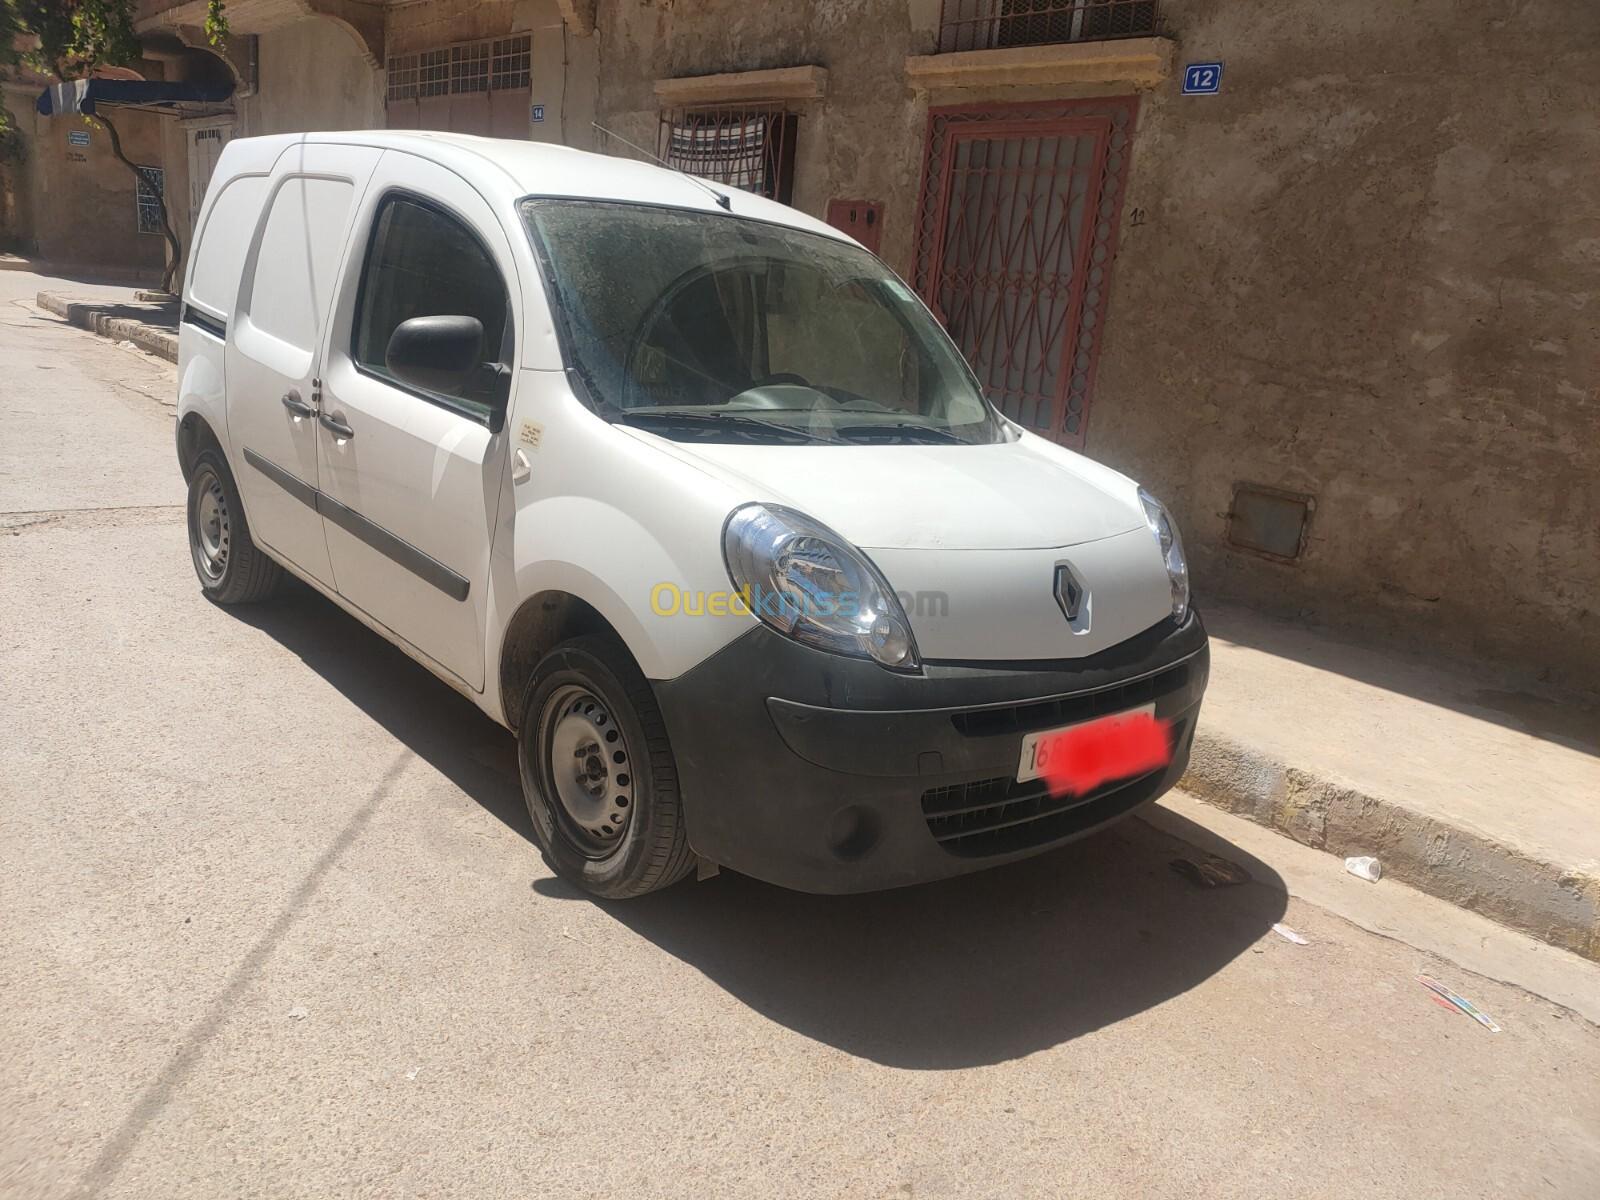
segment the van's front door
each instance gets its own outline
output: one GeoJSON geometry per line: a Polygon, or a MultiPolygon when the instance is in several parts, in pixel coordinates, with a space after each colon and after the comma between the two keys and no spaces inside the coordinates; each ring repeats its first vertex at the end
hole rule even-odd
{"type": "Polygon", "coordinates": [[[236,475],[254,537],[327,587],[334,584],[316,496],[319,480],[315,392],[319,355],[355,208],[381,153],[371,148],[302,144],[291,147],[277,162],[259,227],[234,231],[234,236],[253,239],[244,261],[237,307],[225,350],[229,436],[236,453],[236,475]]]}
{"type": "Polygon", "coordinates": [[[489,554],[501,495],[507,438],[496,430],[504,418],[514,361],[516,273],[510,244],[489,206],[474,189],[443,167],[398,151],[386,151],[358,215],[352,260],[346,267],[325,353],[320,422],[323,518],[337,588],[344,597],[473,688],[483,690],[489,554]],[[475,317],[483,326],[482,369],[457,385],[434,390],[408,385],[389,371],[385,350],[396,327],[410,318],[443,314],[475,317]]]}

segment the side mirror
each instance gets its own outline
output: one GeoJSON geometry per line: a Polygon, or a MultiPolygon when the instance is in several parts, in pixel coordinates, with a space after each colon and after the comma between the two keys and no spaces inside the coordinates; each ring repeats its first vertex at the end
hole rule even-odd
{"type": "Polygon", "coordinates": [[[448,393],[459,391],[478,371],[482,363],[483,326],[477,318],[463,315],[434,315],[408,319],[395,328],[387,346],[385,360],[389,372],[401,382],[430,391],[448,393]]]}

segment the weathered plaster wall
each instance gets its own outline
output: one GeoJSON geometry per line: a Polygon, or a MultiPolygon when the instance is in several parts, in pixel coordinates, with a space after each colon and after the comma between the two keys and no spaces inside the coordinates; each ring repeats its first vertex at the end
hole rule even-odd
{"type": "Polygon", "coordinates": [[[595,111],[598,41],[594,36],[580,36],[564,28],[557,0],[431,0],[388,11],[385,48],[388,55],[407,54],[462,42],[527,33],[531,43],[529,118],[525,135],[531,140],[591,148],[595,139],[591,127],[595,111]],[[536,123],[531,120],[532,105],[543,106],[545,120],[536,123]]]}
{"type": "MultiPolygon", "coordinates": [[[[1408,644],[1520,663],[1570,682],[1600,686],[1600,241],[1600,5],[1531,0],[1511,8],[1494,0],[1350,0],[1166,0],[1179,60],[1225,59],[1221,96],[1181,97],[1177,78],[1143,93],[1087,445],[1088,452],[1145,480],[1179,512],[1202,596],[1222,596],[1408,644]],[[1291,566],[1229,548],[1225,518],[1239,480],[1314,494],[1318,504],[1305,557],[1291,566]]],[[[928,105],[1135,91],[1123,85],[916,93],[905,84],[904,56],[932,50],[938,1],[826,0],[781,5],[735,0],[600,0],[600,121],[636,142],[654,145],[655,79],[810,63],[830,70],[828,97],[801,107],[795,203],[819,216],[831,195],[884,201],[885,259],[908,275],[928,105]]]]}
{"type": "Polygon", "coordinates": [[[1338,624],[1374,626],[1419,643],[1527,663],[1600,689],[1600,116],[1600,6],[1541,0],[1510,7],[1485,0],[1421,0],[1413,4],[1174,0],[1168,8],[1188,59],[1226,59],[1223,94],[1203,100],[1161,90],[1143,108],[1125,220],[1089,446],[1095,454],[1163,483],[1183,514],[1207,590],[1338,624]],[[1226,548],[1224,515],[1239,479],[1315,494],[1318,505],[1304,562],[1286,566],[1226,548]]]}
{"type": "Polygon", "coordinates": [[[243,127],[239,135],[374,128],[384,127],[383,74],[368,63],[356,38],[342,25],[324,18],[310,18],[260,33],[258,44],[258,94],[236,101],[243,127]]]}
{"type": "MultiPolygon", "coordinates": [[[[17,92],[7,89],[22,145],[23,161],[11,176],[17,194],[11,216],[14,226],[4,232],[20,249],[52,263],[150,272],[157,277],[165,261],[165,241],[159,234],[138,234],[134,175],[112,155],[109,137],[103,127],[86,125],[81,117],[39,117],[30,105],[16,102],[17,92]],[[69,130],[89,133],[89,146],[69,146],[66,140],[69,130]]],[[[161,118],[152,114],[122,110],[113,113],[127,155],[137,164],[163,167],[161,118]]]]}

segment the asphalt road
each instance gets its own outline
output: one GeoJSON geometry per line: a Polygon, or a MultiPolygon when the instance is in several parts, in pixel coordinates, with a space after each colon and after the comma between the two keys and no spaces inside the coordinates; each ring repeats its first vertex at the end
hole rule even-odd
{"type": "Polygon", "coordinates": [[[172,368],[33,311],[34,276],[0,274],[0,1196],[446,1196],[1192,1197],[1464,1196],[1592,1198],[1600,1193],[1600,1031],[1572,1011],[1293,898],[1259,861],[1248,886],[1203,892],[1168,868],[1186,843],[1140,822],[1017,867],[934,886],[850,899],[795,895],[728,874],[631,904],[596,904],[555,881],[529,841],[509,737],[375,635],[303,590],[268,608],[225,611],[202,600],[188,560],[171,426],[172,368]],[[1421,969],[1446,979],[1504,1025],[1497,1035],[1432,1002],[1412,977],[1421,969]],[[1271,931],[1279,921],[1311,939],[1297,946],[1271,931]]]}

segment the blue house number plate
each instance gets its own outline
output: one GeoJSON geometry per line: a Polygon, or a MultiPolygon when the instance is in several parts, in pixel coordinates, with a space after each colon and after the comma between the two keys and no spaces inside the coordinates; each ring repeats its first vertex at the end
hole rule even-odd
{"type": "Polygon", "coordinates": [[[1196,94],[1203,95],[1219,93],[1224,63],[1218,61],[1186,64],[1183,85],[1183,94],[1196,94]]]}

